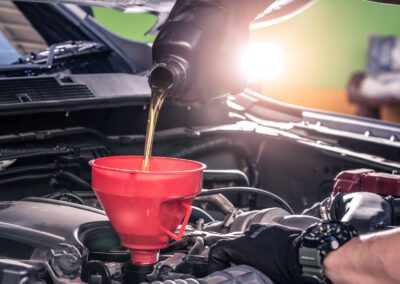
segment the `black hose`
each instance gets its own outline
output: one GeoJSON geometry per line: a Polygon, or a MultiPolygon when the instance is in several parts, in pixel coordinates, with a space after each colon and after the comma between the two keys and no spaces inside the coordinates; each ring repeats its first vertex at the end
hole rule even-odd
{"type": "Polygon", "coordinates": [[[76,195],[72,193],[66,192],[57,192],[52,194],[44,196],[44,198],[48,198],[51,199],[64,201],[84,205],[84,203],[83,199],[76,195]],[[69,198],[67,199],[78,201],[76,202],[63,200],[63,199],[60,198],[69,198]]]}
{"type": "Polygon", "coordinates": [[[198,219],[202,219],[207,223],[216,221],[215,220],[215,219],[205,211],[197,207],[193,206],[192,207],[192,212],[190,217],[191,221],[193,220],[197,221],[198,219]]]}
{"type": "Polygon", "coordinates": [[[223,195],[219,194],[215,194],[217,195],[204,196],[200,196],[195,198],[196,201],[204,202],[208,202],[212,203],[218,207],[224,214],[228,214],[234,212],[236,209],[234,205],[223,195]]]}
{"type": "Polygon", "coordinates": [[[47,179],[51,179],[49,178],[53,177],[53,174],[36,174],[32,175],[26,175],[20,176],[4,179],[0,179],[0,184],[5,184],[22,182],[33,181],[47,179]]]}
{"type": "Polygon", "coordinates": [[[203,237],[197,236],[195,239],[195,243],[188,253],[188,255],[200,255],[202,251],[203,251],[205,246],[203,237]]]}
{"type": "Polygon", "coordinates": [[[203,190],[197,197],[206,196],[217,194],[245,192],[261,195],[270,199],[277,203],[280,207],[286,210],[292,214],[294,214],[294,211],[287,202],[280,197],[268,191],[261,189],[249,187],[228,187],[224,188],[220,188],[208,190],[203,190]]]}
{"type": "Polygon", "coordinates": [[[0,171],[0,175],[1,177],[11,175],[17,175],[17,174],[21,175],[27,173],[33,174],[31,173],[34,172],[49,172],[57,170],[57,165],[55,164],[47,164],[49,165],[31,166],[27,166],[15,168],[11,168],[9,169],[7,168],[0,171]]]}
{"type": "Polygon", "coordinates": [[[80,187],[90,191],[92,190],[90,183],[89,183],[83,179],[76,175],[69,172],[64,171],[60,171],[56,174],[56,178],[62,178],[71,182],[80,187]]]}
{"type": "Polygon", "coordinates": [[[250,183],[248,178],[246,174],[243,172],[239,170],[205,170],[203,176],[203,181],[204,183],[208,182],[219,183],[229,183],[234,182],[237,186],[241,186],[250,187],[250,183]]]}
{"type": "Polygon", "coordinates": [[[81,167],[80,165],[76,163],[72,163],[67,165],[58,165],[54,163],[53,163],[42,165],[24,166],[13,168],[7,168],[0,171],[0,177],[6,176],[19,175],[19,176],[24,175],[27,173],[29,174],[41,172],[53,172],[60,169],[64,170],[67,169],[75,170],[79,170],[81,167]]]}
{"type": "MultiPolygon", "coordinates": [[[[3,184],[34,181],[39,180],[55,178],[63,178],[73,183],[78,186],[87,190],[91,191],[91,185],[86,181],[76,175],[72,173],[61,170],[57,173],[29,174],[24,176],[23,174],[13,177],[0,179],[0,185],[3,184]]],[[[31,167],[32,172],[34,170],[43,171],[55,169],[55,167],[49,166],[44,166],[40,167],[31,167]]],[[[20,170],[18,169],[13,169],[14,171],[8,173],[15,174],[19,172],[21,173],[26,171],[30,169],[29,167],[20,170]]]]}
{"type": "Polygon", "coordinates": [[[260,181],[260,175],[257,164],[249,150],[241,145],[235,143],[229,139],[225,138],[217,138],[219,139],[214,139],[193,145],[189,147],[184,148],[174,153],[168,155],[168,156],[178,158],[191,158],[195,156],[210,154],[210,152],[215,151],[222,149],[232,151],[239,155],[245,160],[248,167],[251,178],[251,186],[254,187],[258,186],[260,181]]]}

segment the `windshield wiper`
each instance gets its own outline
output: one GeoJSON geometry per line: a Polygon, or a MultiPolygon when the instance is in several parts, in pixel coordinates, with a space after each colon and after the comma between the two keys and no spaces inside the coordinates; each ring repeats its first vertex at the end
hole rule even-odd
{"type": "Polygon", "coordinates": [[[15,62],[9,65],[0,65],[0,73],[6,73],[12,71],[23,71],[46,70],[50,70],[58,64],[56,63],[64,62],[68,60],[98,54],[110,52],[110,49],[104,45],[99,43],[87,41],[68,41],[61,43],[55,44],[46,49],[32,52],[26,56],[20,58],[15,62]]]}

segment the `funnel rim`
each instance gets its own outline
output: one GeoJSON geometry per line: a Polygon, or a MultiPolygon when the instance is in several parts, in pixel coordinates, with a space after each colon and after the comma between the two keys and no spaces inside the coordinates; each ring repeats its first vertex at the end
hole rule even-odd
{"type": "Polygon", "coordinates": [[[156,173],[159,174],[168,174],[187,173],[202,172],[208,167],[203,163],[186,159],[177,158],[169,157],[164,157],[154,156],[150,159],[155,159],[172,160],[188,162],[194,164],[198,164],[199,168],[187,170],[172,170],[150,171],[146,171],[134,169],[131,170],[127,169],[115,168],[96,164],[96,161],[112,158],[125,158],[129,157],[134,158],[143,158],[143,156],[137,155],[121,155],[117,156],[112,156],[104,157],[96,159],[89,160],[89,165],[92,167],[101,169],[106,170],[129,173],[152,174],[156,173]]]}

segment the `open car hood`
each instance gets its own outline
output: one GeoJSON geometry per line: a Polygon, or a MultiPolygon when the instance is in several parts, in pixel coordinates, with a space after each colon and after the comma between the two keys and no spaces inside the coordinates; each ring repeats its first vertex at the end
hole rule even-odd
{"type": "Polygon", "coordinates": [[[13,1],[26,2],[32,2],[54,4],[74,4],[82,6],[93,6],[111,8],[125,12],[130,13],[145,13],[152,14],[157,16],[157,20],[155,24],[147,33],[150,34],[157,34],[159,30],[162,25],[167,19],[170,12],[176,1],[177,0],[15,0],[13,1]]]}
{"type": "MultiPolygon", "coordinates": [[[[148,32],[155,35],[166,20],[176,0],[15,0],[13,1],[28,2],[50,3],[55,4],[59,3],[68,4],[75,4],[85,6],[95,6],[111,8],[125,12],[138,13],[149,13],[158,16],[158,20],[154,27],[148,32]]],[[[303,11],[318,0],[276,0],[269,2],[269,5],[266,4],[266,10],[255,20],[251,26],[252,29],[263,27],[277,23],[292,17],[303,11]]]]}
{"type": "Polygon", "coordinates": [[[148,12],[157,14],[160,13],[169,13],[173,6],[176,0],[18,0],[16,1],[27,2],[54,3],[55,4],[59,3],[70,4],[74,4],[86,6],[95,6],[111,8],[120,10],[126,12],[148,12]]]}
{"type": "MultiPolygon", "coordinates": [[[[154,27],[148,32],[155,35],[166,20],[176,0],[13,0],[15,1],[28,2],[55,3],[74,4],[86,6],[95,6],[111,8],[126,12],[139,13],[150,13],[158,16],[158,20],[154,27]]],[[[260,28],[281,22],[290,18],[300,13],[319,0],[275,0],[270,2],[265,11],[257,17],[251,25],[252,29],[260,28]]],[[[367,0],[367,1],[391,4],[400,4],[400,0],[367,0]]]]}

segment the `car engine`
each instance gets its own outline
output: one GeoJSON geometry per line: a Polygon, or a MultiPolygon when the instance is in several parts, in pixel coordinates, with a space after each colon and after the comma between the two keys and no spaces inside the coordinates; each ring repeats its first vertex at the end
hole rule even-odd
{"type": "MultiPolygon", "coordinates": [[[[204,163],[208,169],[204,171],[202,190],[195,198],[187,225],[180,240],[172,240],[160,251],[159,260],[154,266],[134,267],[131,263],[131,252],[123,246],[92,187],[90,161],[100,158],[125,155],[142,155],[145,138],[145,129],[150,97],[148,73],[152,65],[151,46],[121,38],[102,26],[88,13],[75,4],[83,1],[67,1],[69,5],[53,4],[66,1],[20,0],[0,2],[0,16],[9,21],[4,39],[12,50],[11,55],[0,67],[0,283],[74,283],[113,284],[151,282],[208,277],[208,250],[219,241],[239,237],[254,224],[276,223],[304,230],[311,225],[322,220],[339,220],[348,222],[362,234],[390,229],[400,225],[400,129],[398,124],[313,110],[277,102],[248,88],[234,96],[230,95],[214,98],[212,102],[190,107],[166,103],[161,112],[155,136],[154,156],[188,159],[204,163]],[[16,27],[14,17],[25,32],[9,32],[16,27]]],[[[156,6],[163,1],[151,1],[156,6]]],[[[300,1],[290,1],[295,7],[300,1]]],[[[278,15],[283,10],[273,9],[278,15]]]]}
{"type": "MultiPolygon", "coordinates": [[[[323,219],[344,220],[354,225],[359,231],[364,233],[387,229],[400,224],[400,200],[392,196],[383,197],[381,190],[387,190],[386,186],[380,187],[377,193],[372,193],[369,187],[355,188],[370,176],[373,171],[360,170],[340,173],[336,179],[334,189],[337,193],[299,214],[295,214],[286,202],[272,193],[243,186],[233,186],[203,191],[195,201],[189,223],[181,240],[170,242],[169,246],[161,251],[159,261],[154,269],[139,271],[132,269],[130,262],[130,251],[121,247],[119,238],[92,192],[61,192],[45,197],[30,197],[17,201],[1,201],[0,206],[1,234],[0,251],[1,252],[0,271],[4,283],[138,283],[145,277],[149,282],[191,278],[208,276],[208,249],[219,240],[238,237],[253,224],[266,224],[271,222],[303,229],[323,219]],[[278,206],[255,210],[251,210],[234,206],[232,202],[232,193],[238,198],[237,194],[254,194],[269,197],[278,206]],[[222,193],[231,194],[231,199],[226,198],[222,193]],[[350,183],[354,186],[349,190],[350,183]]],[[[387,184],[395,195],[399,195],[400,185],[396,182],[399,176],[373,172],[376,181],[387,184]]],[[[245,175],[239,171],[206,172],[220,181],[224,175],[235,180],[246,182],[245,175]]]]}

